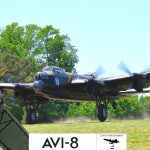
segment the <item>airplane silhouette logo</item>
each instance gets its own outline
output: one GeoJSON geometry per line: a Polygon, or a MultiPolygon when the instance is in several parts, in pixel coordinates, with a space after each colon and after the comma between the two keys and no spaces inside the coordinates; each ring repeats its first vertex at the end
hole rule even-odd
{"type": "Polygon", "coordinates": [[[112,140],[114,139],[104,139],[104,140],[109,142],[109,144],[119,143],[120,142],[116,139],[112,140]]]}

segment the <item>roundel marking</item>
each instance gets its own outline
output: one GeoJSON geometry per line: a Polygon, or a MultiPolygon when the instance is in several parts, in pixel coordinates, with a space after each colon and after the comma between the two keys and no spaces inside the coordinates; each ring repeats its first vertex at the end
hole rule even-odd
{"type": "Polygon", "coordinates": [[[57,77],[55,77],[55,82],[58,87],[60,85],[59,78],[57,77]]]}

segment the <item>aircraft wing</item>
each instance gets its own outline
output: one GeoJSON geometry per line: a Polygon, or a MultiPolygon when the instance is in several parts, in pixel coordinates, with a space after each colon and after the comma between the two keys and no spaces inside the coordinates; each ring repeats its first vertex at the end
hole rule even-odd
{"type": "Polygon", "coordinates": [[[6,88],[10,89],[15,87],[15,84],[9,83],[0,83],[0,88],[6,88]]]}
{"type": "Polygon", "coordinates": [[[103,140],[111,142],[111,139],[105,139],[103,140]]]}
{"type": "Polygon", "coordinates": [[[0,83],[0,90],[8,92],[6,91],[10,92],[8,91],[14,91],[14,92],[19,90],[23,92],[26,91],[30,91],[34,93],[33,87],[33,83],[0,83]]]}
{"type": "Polygon", "coordinates": [[[150,88],[147,88],[143,89],[143,91],[139,92],[138,92],[134,89],[132,89],[124,91],[120,91],[120,92],[122,95],[133,94],[143,94],[150,93],[150,88]]]}
{"type": "Polygon", "coordinates": [[[33,85],[33,83],[0,83],[0,88],[13,88],[17,86],[19,86],[32,87],[33,85]]]}
{"type": "Polygon", "coordinates": [[[77,80],[73,80],[72,79],[71,84],[83,84],[89,81],[86,79],[75,79],[77,80]]]}
{"type": "Polygon", "coordinates": [[[96,91],[102,92],[101,91],[108,93],[112,93],[112,92],[125,95],[126,94],[150,93],[150,90],[146,89],[149,87],[150,87],[150,72],[146,72],[148,73],[135,74],[131,75],[127,75],[114,77],[110,77],[98,79],[90,78],[92,79],[80,79],[72,80],[72,83],[70,84],[75,84],[77,87],[77,85],[81,87],[82,86],[83,88],[89,86],[96,88],[96,91]]]}
{"type": "MultiPolygon", "coordinates": [[[[134,92],[142,92],[143,90],[144,89],[150,87],[150,74],[148,71],[147,73],[143,73],[139,74],[135,73],[132,75],[128,75],[113,77],[100,79],[100,81],[103,81],[104,85],[107,87],[115,89],[118,91],[126,91],[130,89],[135,89],[136,91],[134,92]]],[[[144,92],[148,92],[147,90],[144,92]]]]}
{"type": "Polygon", "coordinates": [[[1,91],[5,93],[14,93],[16,97],[22,100],[27,99],[29,100],[28,103],[34,103],[34,98],[36,98],[39,103],[42,102],[47,102],[49,98],[44,95],[40,94],[42,95],[36,93],[33,88],[33,83],[0,83],[0,91],[1,91]],[[27,98],[32,97],[32,100],[31,100],[27,98]]]}

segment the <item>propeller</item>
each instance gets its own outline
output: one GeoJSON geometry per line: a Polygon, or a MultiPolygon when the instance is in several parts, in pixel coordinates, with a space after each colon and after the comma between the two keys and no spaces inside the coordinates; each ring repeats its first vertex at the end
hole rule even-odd
{"type": "Polygon", "coordinates": [[[146,68],[142,71],[139,73],[132,73],[129,68],[128,68],[124,62],[121,62],[118,66],[119,69],[124,72],[131,76],[134,76],[134,74],[138,75],[136,74],[141,75],[142,75],[142,73],[150,72],[150,66],[146,68]]]}
{"type": "Polygon", "coordinates": [[[131,76],[133,76],[133,74],[130,70],[125,64],[124,62],[121,62],[118,66],[119,69],[124,72],[131,76]]]}
{"type": "MultiPolygon", "coordinates": [[[[128,74],[128,75],[132,77],[132,86],[135,90],[141,92],[139,91],[143,91],[144,86],[143,81],[144,78],[145,80],[145,75],[143,74],[141,73],[143,72],[139,73],[132,73],[129,68],[124,64],[126,63],[121,62],[118,66],[119,69],[124,72],[128,74]]],[[[145,71],[148,69],[143,70],[145,71]]]]}
{"type": "Polygon", "coordinates": [[[101,66],[100,65],[94,73],[93,72],[94,79],[98,79],[100,76],[106,72],[104,68],[101,66]]]}

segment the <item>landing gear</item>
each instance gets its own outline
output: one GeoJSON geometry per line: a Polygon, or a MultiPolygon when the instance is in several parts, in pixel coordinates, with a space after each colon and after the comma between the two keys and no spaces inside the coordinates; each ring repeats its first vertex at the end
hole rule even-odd
{"type": "Polygon", "coordinates": [[[39,105],[37,104],[33,104],[31,105],[27,105],[26,108],[26,124],[35,124],[37,120],[37,112],[36,112],[38,108],[39,105]]]}
{"type": "Polygon", "coordinates": [[[107,107],[103,104],[99,104],[99,106],[97,108],[97,118],[100,120],[98,121],[104,122],[107,118],[107,107]]]}
{"type": "Polygon", "coordinates": [[[115,101],[111,99],[107,99],[103,98],[105,99],[101,99],[97,101],[96,100],[97,112],[96,110],[97,114],[97,119],[98,117],[99,121],[104,122],[107,118],[107,107],[110,102],[111,102],[113,109],[116,109],[117,105],[115,101]]]}
{"type": "Polygon", "coordinates": [[[36,118],[37,118],[36,114],[36,110],[32,108],[28,108],[27,110],[26,108],[26,123],[28,124],[32,124],[36,123],[36,118]]]}
{"type": "Polygon", "coordinates": [[[110,101],[111,100],[102,99],[97,101],[96,100],[97,112],[97,118],[100,120],[98,121],[104,122],[107,118],[107,107],[110,101]]]}

